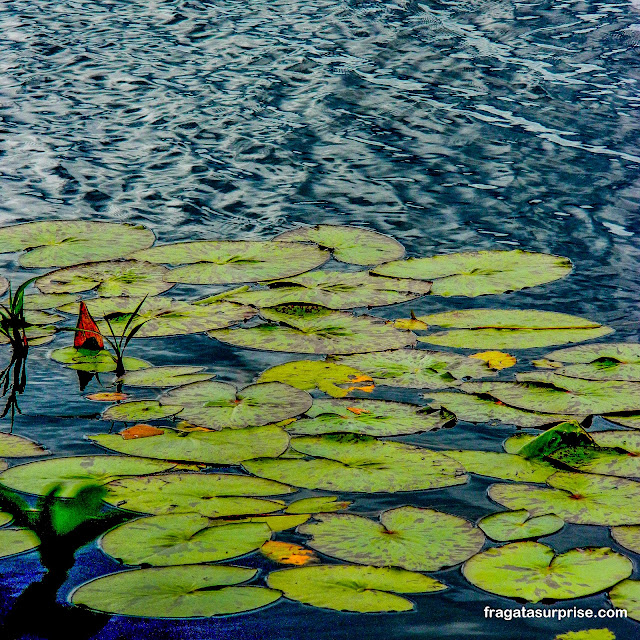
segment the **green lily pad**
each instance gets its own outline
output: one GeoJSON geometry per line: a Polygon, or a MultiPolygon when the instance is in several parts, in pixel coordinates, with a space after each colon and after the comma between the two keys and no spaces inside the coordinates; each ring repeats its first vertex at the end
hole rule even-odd
{"type": "Polygon", "coordinates": [[[121,258],[131,253],[151,246],[156,241],[152,231],[140,225],[87,221],[56,220],[25,223],[6,227],[0,229],[0,246],[3,252],[28,251],[20,257],[20,264],[24,267],[64,267],[92,261],[94,262],[121,258]]]}
{"type": "Polygon", "coordinates": [[[195,514],[186,513],[145,517],[124,523],[106,533],[100,540],[100,546],[104,552],[123,564],[161,566],[195,564],[225,560],[244,555],[260,548],[262,544],[271,538],[272,532],[265,523],[217,524],[213,527],[211,519],[195,514]]]}
{"type": "MultiPolygon", "coordinates": [[[[521,446],[512,452],[529,459],[541,459],[561,449],[596,445],[593,439],[576,421],[568,421],[555,426],[536,436],[521,434],[513,437],[519,440],[524,436],[527,441],[521,440],[521,446]]],[[[510,445],[516,441],[511,437],[505,444],[506,450],[508,441],[510,450],[515,448],[510,445]]]]}
{"type": "Polygon", "coordinates": [[[267,580],[268,586],[283,592],[284,597],[313,606],[328,609],[361,613],[400,612],[413,610],[414,606],[412,601],[389,592],[410,593],[423,593],[436,592],[446,589],[445,585],[430,577],[401,569],[386,567],[326,565],[274,571],[270,573],[267,580]]]}
{"type": "Polygon", "coordinates": [[[457,385],[464,378],[479,378],[498,375],[486,363],[480,360],[452,353],[434,351],[397,349],[399,350],[339,358],[339,362],[358,368],[373,378],[376,385],[384,385],[397,387],[438,389],[457,385]]]}
{"type": "Polygon", "coordinates": [[[292,303],[303,303],[320,305],[332,309],[348,309],[356,307],[372,307],[389,305],[408,301],[429,293],[431,284],[417,280],[388,278],[372,276],[365,272],[356,272],[324,271],[318,270],[282,280],[267,282],[270,288],[243,292],[230,296],[228,300],[261,308],[292,303]]]}
{"type": "Polygon", "coordinates": [[[292,439],[292,447],[300,453],[315,457],[311,459],[284,458],[247,460],[243,465],[250,473],[298,487],[341,492],[362,492],[366,493],[383,492],[414,491],[464,484],[468,480],[458,463],[438,452],[389,441],[381,442],[372,437],[353,434],[329,434],[315,437],[300,437],[292,439]]]}
{"type": "Polygon", "coordinates": [[[24,321],[30,325],[37,326],[53,325],[65,319],[64,317],[58,314],[54,314],[43,311],[26,309],[24,312],[24,321]]]}
{"type": "Polygon", "coordinates": [[[140,422],[163,419],[176,415],[182,411],[182,406],[174,404],[163,404],[155,400],[138,400],[112,405],[103,412],[101,416],[102,419],[116,422],[140,422]]]}
{"type": "Polygon", "coordinates": [[[623,453],[612,450],[588,447],[561,449],[549,455],[548,459],[562,464],[575,470],[588,473],[634,478],[640,478],[640,457],[636,454],[623,453]]]}
{"type": "Polygon", "coordinates": [[[300,317],[280,313],[270,310],[262,310],[261,314],[265,319],[283,323],[271,322],[244,329],[223,329],[209,332],[208,335],[223,342],[242,347],[264,350],[303,353],[332,354],[347,354],[396,349],[415,345],[416,337],[412,332],[398,330],[381,319],[365,315],[357,316],[343,312],[318,313],[300,317]]]}
{"type": "Polygon", "coordinates": [[[95,579],[82,585],[72,592],[70,599],[72,604],[108,614],[149,618],[204,618],[241,613],[267,606],[281,597],[280,591],[254,586],[237,586],[257,575],[257,569],[228,566],[192,565],[165,568],[152,568],[115,573],[95,579]]]}
{"type": "Polygon", "coordinates": [[[640,433],[623,430],[609,430],[607,431],[596,431],[589,434],[592,437],[596,444],[602,447],[617,447],[634,454],[640,454],[640,433]]]}
{"type": "Polygon", "coordinates": [[[120,382],[128,386],[141,387],[175,387],[208,380],[215,376],[213,374],[202,372],[204,367],[194,366],[159,366],[136,371],[130,371],[120,378],[120,382]]]}
{"type": "Polygon", "coordinates": [[[363,379],[364,374],[359,370],[349,366],[320,360],[302,360],[290,362],[272,367],[261,374],[257,381],[258,383],[269,382],[281,382],[305,390],[312,390],[316,388],[333,397],[345,397],[350,391],[372,384],[372,379],[363,379]]]}
{"type": "Polygon", "coordinates": [[[180,432],[165,428],[163,436],[158,436],[125,440],[119,434],[103,434],[89,437],[94,443],[111,450],[138,457],[222,465],[233,465],[256,457],[277,457],[287,449],[289,442],[287,431],[272,425],[260,427],[249,427],[242,429],[224,429],[220,431],[203,431],[180,432]]]}
{"type": "Polygon", "coordinates": [[[558,471],[546,480],[548,487],[522,484],[494,484],[489,489],[489,498],[511,510],[525,509],[534,516],[554,513],[566,522],[577,524],[590,524],[606,526],[614,526],[630,524],[640,524],[640,516],[635,509],[630,509],[629,505],[636,504],[640,498],[640,483],[623,478],[583,473],[558,471]]]}
{"type": "Polygon", "coordinates": [[[161,245],[136,253],[133,258],[156,263],[186,266],[173,269],[165,278],[168,282],[178,282],[192,284],[218,284],[252,282],[293,276],[313,269],[324,263],[330,257],[328,253],[315,246],[278,243],[267,241],[196,241],[161,245]]]}
{"type": "Polygon", "coordinates": [[[56,485],[63,485],[57,497],[73,497],[78,486],[88,482],[104,484],[123,476],[149,474],[166,471],[172,468],[175,464],[130,457],[98,455],[99,456],[77,456],[56,458],[14,466],[0,475],[0,483],[8,488],[30,494],[44,495],[56,485]]]}
{"type": "Polygon", "coordinates": [[[121,260],[117,261],[89,263],[57,270],[38,278],[36,285],[43,293],[50,294],[75,293],[93,290],[100,296],[108,297],[115,296],[152,296],[163,292],[171,288],[174,284],[163,281],[163,276],[170,271],[163,266],[134,260],[121,260]]]}
{"type": "Polygon", "coordinates": [[[337,432],[346,432],[378,436],[393,436],[416,433],[438,429],[450,424],[456,420],[452,414],[436,412],[428,413],[415,405],[380,400],[342,399],[322,399],[314,401],[313,405],[306,413],[309,419],[300,419],[285,428],[293,434],[316,435],[337,432]]]}
{"type": "Polygon", "coordinates": [[[621,381],[640,382],[640,363],[620,363],[609,361],[596,361],[596,362],[585,364],[577,364],[569,365],[556,369],[555,372],[561,375],[589,380],[604,381],[621,381]]]}
{"type": "Polygon", "coordinates": [[[274,515],[266,514],[268,515],[243,517],[238,519],[233,518],[229,521],[236,522],[265,522],[273,532],[278,532],[297,527],[307,521],[312,516],[309,514],[298,514],[274,515]]]}
{"type": "Polygon", "coordinates": [[[458,420],[473,423],[508,424],[526,428],[538,428],[572,419],[572,416],[559,414],[547,414],[523,410],[510,406],[488,397],[482,397],[472,394],[452,392],[425,393],[424,398],[432,399],[428,406],[432,408],[444,408],[454,414],[458,420]]]}
{"type": "Polygon", "coordinates": [[[609,593],[609,597],[614,607],[618,609],[625,609],[628,617],[632,619],[640,622],[640,580],[632,580],[628,579],[616,585],[609,593]]]}
{"type": "Polygon", "coordinates": [[[13,517],[10,513],[0,512],[0,527],[4,526],[8,524],[13,521],[13,517]]]}
{"type": "Polygon", "coordinates": [[[105,501],[113,506],[135,512],[158,515],[177,513],[194,513],[209,517],[268,513],[280,510],[283,506],[283,502],[258,499],[254,496],[268,496],[291,493],[295,490],[285,485],[264,479],[235,474],[178,473],[125,478],[111,482],[107,487],[108,491],[105,501]]]}
{"type": "Polygon", "coordinates": [[[338,501],[338,496],[320,496],[318,497],[313,497],[300,499],[288,505],[285,510],[286,513],[295,514],[309,514],[324,513],[344,510],[352,502],[338,501]]]}
{"type": "Polygon", "coordinates": [[[24,301],[24,310],[39,311],[53,309],[65,305],[71,305],[78,302],[78,296],[74,294],[63,293],[59,294],[52,294],[37,293],[33,294],[26,294],[23,299],[24,301]]]}
{"type": "Polygon", "coordinates": [[[565,521],[553,514],[532,517],[526,510],[517,510],[494,513],[484,517],[478,522],[478,526],[486,535],[494,540],[503,542],[536,538],[553,534],[563,528],[565,521]]]}
{"type": "Polygon", "coordinates": [[[236,429],[251,426],[259,426],[284,420],[303,413],[311,407],[313,398],[305,391],[277,382],[250,385],[238,391],[234,386],[226,383],[209,381],[192,384],[169,391],[162,396],[162,401],[184,407],[180,417],[194,424],[213,429],[231,428],[236,429]]]}
{"type": "Polygon", "coordinates": [[[312,536],[307,545],[326,555],[350,562],[378,566],[393,566],[415,571],[435,571],[458,564],[468,559],[481,549],[485,540],[484,534],[471,523],[456,516],[429,509],[406,506],[382,512],[379,522],[351,514],[320,514],[314,518],[318,521],[300,526],[297,532],[312,536]]]}
{"type": "Polygon", "coordinates": [[[629,559],[607,548],[594,547],[575,549],[556,555],[551,547],[535,542],[517,542],[486,550],[467,561],[463,567],[463,574],[472,584],[486,591],[503,596],[522,599],[534,603],[547,599],[559,600],[575,598],[593,594],[608,588],[631,575],[633,565],[629,559]]]}
{"type": "Polygon", "coordinates": [[[628,525],[624,526],[611,527],[611,534],[613,538],[618,544],[635,553],[640,555],[640,526],[636,525],[628,525]]]}
{"type": "Polygon", "coordinates": [[[604,418],[609,421],[619,425],[634,429],[640,429],[640,413],[628,412],[629,413],[611,414],[603,415],[604,418]]]}
{"type": "Polygon", "coordinates": [[[291,242],[309,242],[316,243],[321,247],[331,249],[335,259],[344,262],[360,265],[376,265],[384,262],[398,259],[404,256],[405,249],[398,241],[391,237],[371,230],[352,226],[334,225],[318,225],[314,226],[304,226],[280,234],[273,240],[291,242]]]}
{"type": "MultiPolygon", "coordinates": [[[[67,365],[72,369],[90,372],[112,372],[116,370],[116,361],[109,351],[105,350],[95,351],[80,349],[71,346],[54,350],[51,354],[51,358],[56,361],[67,365]]],[[[124,357],[123,362],[124,366],[127,371],[132,371],[147,368],[151,366],[148,362],[136,358],[124,357]]]]}
{"type": "Polygon", "coordinates": [[[24,437],[6,433],[0,433],[0,457],[9,458],[16,458],[49,455],[51,452],[47,450],[42,446],[31,440],[24,437]]]}
{"type": "Polygon", "coordinates": [[[561,278],[571,273],[572,265],[569,259],[553,255],[516,250],[511,251],[484,251],[438,255],[426,258],[411,258],[382,265],[373,270],[373,273],[386,276],[420,279],[433,281],[432,294],[444,296],[462,296],[473,297],[481,295],[504,293],[547,283],[561,278]]]}
{"type": "Polygon", "coordinates": [[[527,460],[517,455],[488,451],[464,450],[447,450],[443,453],[457,461],[464,467],[465,471],[479,475],[498,478],[518,482],[544,482],[549,477],[558,470],[547,462],[535,460],[527,460]]]}
{"type": "Polygon", "coordinates": [[[615,636],[609,629],[590,629],[581,631],[563,633],[555,637],[554,640],[616,640],[615,636]]]}
{"type": "Polygon", "coordinates": [[[585,364],[592,363],[598,360],[610,360],[622,363],[636,363],[640,362],[640,344],[636,343],[596,343],[598,344],[584,345],[553,351],[545,356],[547,359],[564,363],[578,363],[585,364]]]}
{"type": "Polygon", "coordinates": [[[40,541],[37,535],[29,529],[2,529],[0,532],[0,558],[7,557],[30,551],[36,548],[40,545],[40,541]]]}
{"type": "MultiPolygon", "coordinates": [[[[56,328],[53,326],[29,326],[24,329],[25,336],[26,335],[29,347],[32,347],[47,344],[54,339],[56,332],[56,328]]],[[[0,333],[0,345],[5,345],[10,343],[9,339],[4,335],[0,333]]]]}

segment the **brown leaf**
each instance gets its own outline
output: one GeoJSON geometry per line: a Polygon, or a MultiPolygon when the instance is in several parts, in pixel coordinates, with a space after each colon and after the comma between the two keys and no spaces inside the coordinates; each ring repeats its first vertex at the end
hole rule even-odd
{"type": "Polygon", "coordinates": [[[147,424],[138,424],[120,432],[120,434],[125,440],[149,437],[156,436],[164,434],[164,430],[152,426],[147,424]]]}
{"type": "Polygon", "coordinates": [[[102,402],[116,402],[125,400],[129,397],[126,393],[110,392],[100,392],[87,395],[86,398],[93,401],[102,402]]]}

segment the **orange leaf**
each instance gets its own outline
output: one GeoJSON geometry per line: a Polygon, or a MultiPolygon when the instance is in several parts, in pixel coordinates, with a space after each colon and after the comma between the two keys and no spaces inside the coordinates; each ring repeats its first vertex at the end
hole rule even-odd
{"type": "Polygon", "coordinates": [[[128,397],[128,395],[124,393],[112,392],[100,392],[87,395],[86,398],[93,401],[104,402],[116,402],[126,400],[128,397]]]}
{"type": "Polygon", "coordinates": [[[366,414],[370,414],[373,413],[369,411],[364,409],[353,407],[347,407],[347,410],[357,415],[366,414]]]}
{"type": "Polygon", "coordinates": [[[149,437],[156,436],[164,434],[164,430],[152,426],[147,424],[138,424],[120,432],[120,434],[125,440],[149,437]]]}
{"type": "Polygon", "coordinates": [[[345,390],[347,394],[352,391],[357,390],[365,392],[373,392],[374,388],[373,384],[362,386],[353,386],[355,382],[356,383],[367,382],[373,383],[373,379],[369,376],[365,375],[358,376],[350,376],[349,382],[353,385],[349,387],[345,390]]]}
{"type": "Polygon", "coordinates": [[[74,341],[74,347],[77,349],[85,349],[95,351],[104,349],[104,342],[97,325],[90,314],[85,303],[80,301],[79,314],[74,341]]]}
{"type": "Polygon", "coordinates": [[[300,566],[319,563],[319,559],[312,550],[308,549],[296,544],[274,540],[265,542],[260,549],[261,553],[269,559],[275,562],[282,564],[300,566]]]}

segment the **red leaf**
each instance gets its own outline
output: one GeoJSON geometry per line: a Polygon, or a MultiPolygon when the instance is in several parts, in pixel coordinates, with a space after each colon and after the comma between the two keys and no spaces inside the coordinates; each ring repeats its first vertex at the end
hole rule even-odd
{"type": "Polygon", "coordinates": [[[104,348],[104,342],[97,325],[90,314],[84,302],[80,302],[78,322],[73,346],[77,349],[84,349],[97,351],[104,348]]]}

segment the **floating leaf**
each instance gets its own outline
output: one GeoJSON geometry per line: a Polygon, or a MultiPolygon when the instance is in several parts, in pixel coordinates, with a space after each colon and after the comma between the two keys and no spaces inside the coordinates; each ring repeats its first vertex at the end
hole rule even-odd
{"type": "Polygon", "coordinates": [[[479,475],[498,478],[518,482],[543,482],[557,470],[550,463],[534,460],[527,460],[517,455],[487,451],[463,450],[446,450],[446,455],[459,462],[467,472],[479,475]]]}
{"type": "Polygon", "coordinates": [[[28,294],[23,297],[25,311],[38,311],[54,309],[63,305],[70,305],[77,304],[77,300],[78,296],[74,294],[52,294],[36,293],[34,294],[28,294]]]}
{"type": "Polygon", "coordinates": [[[367,391],[372,390],[372,380],[369,376],[365,376],[361,371],[350,366],[318,360],[301,360],[274,366],[262,373],[257,382],[282,382],[303,390],[311,390],[316,388],[334,397],[344,397],[353,390],[367,391]]]}
{"type": "Polygon", "coordinates": [[[208,332],[209,336],[237,346],[262,350],[325,354],[349,354],[400,348],[415,345],[416,337],[412,332],[399,331],[379,318],[364,315],[358,316],[342,312],[334,312],[323,314],[311,314],[304,317],[297,317],[276,312],[272,310],[264,310],[260,313],[268,320],[283,322],[283,324],[268,323],[244,329],[224,329],[208,332]]]}
{"type": "Polygon", "coordinates": [[[494,513],[484,517],[478,522],[479,528],[483,530],[486,535],[494,540],[502,542],[527,539],[550,535],[562,529],[565,521],[553,514],[531,517],[527,510],[518,510],[494,513]]]}
{"type": "Polygon", "coordinates": [[[132,371],[128,372],[120,378],[120,382],[128,386],[141,387],[173,387],[182,386],[197,382],[202,382],[211,379],[215,375],[206,372],[202,373],[204,367],[194,366],[160,366],[158,367],[150,367],[144,370],[132,371]]]}
{"type": "Polygon", "coordinates": [[[296,527],[305,522],[311,517],[309,514],[291,515],[268,515],[246,517],[238,519],[233,518],[231,521],[236,522],[265,522],[273,532],[277,532],[282,531],[296,527]]]}
{"type": "Polygon", "coordinates": [[[432,294],[444,296],[465,296],[470,297],[514,291],[550,282],[568,275],[572,268],[570,260],[560,256],[516,250],[511,251],[482,251],[441,255],[425,258],[411,258],[382,265],[373,270],[373,273],[386,276],[420,279],[433,281],[432,294]]]}
{"type": "Polygon", "coordinates": [[[293,434],[316,435],[335,432],[346,432],[364,434],[374,436],[394,436],[434,430],[451,424],[455,419],[452,414],[436,412],[428,413],[415,405],[380,400],[340,399],[321,399],[316,401],[306,414],[309,419],[300,419],[288,426],[287,430],[293,434]]]}
{"type": "MultiPolygon", "coordinates": [[[[95,351],[87,349],[77,349],[74,347],[66,347],[54,350],[51,354],[51,358],[56,361],[67,365],[72,369],[90,372],[113,372],[116,368],[116,362],[114,357],[106,350],[95,351]]],[[[125,368],[129,371],[146,368],[152,366],[147,362],[136,358],[124,357],[123,362],[125,368]]]]}
{"type": "Polygon", "coordinates": [[[312,406],[312,397],[304,391],[278,382],[265,383],[250,385],[240,390],[236,390],[235,386],[220,382],[199,382],[172,390],[162,396],[162,401],[184,407],[180,417],[196,425],[214,429],[232,428],[236,429],[248,426],[259,426],[284,420],[303,413],[312,406]]]}
{"type": "MultiPolygon", "coordinates": [[[[168,470],[175,466],[171,463],[155,461],[123,456],[81,456],[65,457],[33,462],[12,467],[0,475],[0,483],[8,488],[30,494],[45,495],[56,485],[63,485],[57,497],[69,497],[75,495],[77,487],[89,483],[105,484],[122,476],[149,474],[168,470]]],[[[113,436],[121,440],[120,436],[113,436]]]]}
{"type": "Polygon", "coordinates": [[[120,260],[108,262],[94,262],[66,268],[55,271],[40,277],[36,282],[36,287],[45,294],[76,293],[86,291],[95,291],[97,295],[105,297],[120,296],[151,296],[159,294],[169,289],[174,285],[162,279],[170,271],[163,266],[134,260],[120,260]]]}
{"type": "Polygon", "coordinates": [[[4,526],[8,524],[13,521],[13,517],[12,515],[8,513],[0,512],[0,527],[4,526]]]}
{"type": "Polygon", "coordinates": [[[585,364],[592,363],[598,360],[610,360],[621,363],[640,363],[640,344],[636,343],[599,343],[590,345],[583,345],[554,351],[546,356],[547,359],[564,363],[578,363],[585,364]]]}
{"type": "Polygon", "coordinates": [[[37,535],[29,529],[0,529],[0,558],[11,556],[33,550],[40,545],[40,541],[37,535]]]}
{"type": "Polygon", "coordinates": [[[151,262],[178,265],[188,265],[171,270],[164,278],[169,282],[178,282],[192,284],[217,284],[251,282],[288,277],[308,271],[321,265],[329,258],[329,254],[315,246],[278,243],[267,241],[195,241],[161,245],[134,254],[134,258],[151,262]]]}
{"type": "Polygon", "coordinates": [[[317,225],[315,226],[303,226],[280,234],[273,240],[291,242],[309,242],[316,243],[321,247],[331,249],[335,259],[344,262],[360,265],[375,265],[400,258],[405,254],[404,248],[398,241],[391,237],[371,230],[357,227],[341,225],[317,225]]]}
{"type": "Polygon", "coordinates": [[[458,420],[474,423],[507,424],[529,428],[539,428],[548,425],[565,421],[572,418],[572,416],[559,414],[547,414],[527,411],[506,405],[500,401],[488,397],[482,397],[472,394],[452,392],[425,393],[424,398],[432,399],[428,406],[432,408],[444,408],[456,415],[458,420]]]}
{"type": "Polygon", "coordinates": [[[498,351],[486,351],[484,352],[476,353],[469,356],[469,357],[478,359],[485,362],[493,369],[500,370],[514,366],[517,361],[515,357],[509,354],[498,351]]]}
{"type": "Polygon", "coordinates": [[[25,309],[24,312],[24,318],[26,323],[36,326],[51,325],[59,322],[65,318],[61,315],[49,313],[42,311],[25,309]]]}
{"type": "Polygon", "coordinates": [[[82,585],[72,592],[70,599],[72,604],[108,614],[149,618],[205,618],[213,616],[241,613],[269,605],[281,597],[281,592],[266,588],[251,586],[236,586],[254,577],[258,570],[231,566],[189,565],[165,568],[152,568],[115,573],[92,580],[82,585]]]}
{"type": "Polygon", "coordinates": [[[260,551],[265,557],[274,562],[281,564],[299,566],[303,566],[311,564],[318,564],[320,561],[314,552],[297,544],[280,541],[271,540],[264,543],[260,549],[260,551]]]}
{"type": "Polygon", "coordinates": [[[522,484],[494,484],[489,489],[489,498],[511,510],[525,509],[535,516],[553,513],[570,523],[612,526],[631,524],[640,524],[640,514],[628,507],[640,500],[640,483],[622,478],[582,473],[558,471],[546,480],[548,487],[522,484]]]}
{"type": "Polygon", "coordinates": [[[611,534],[613,538],[618,544],[635,553],[640,555],[640,526],[636,525],[628,525],[624,526],[611,527],[611,534]]]}
{"type": "Polygon", "coordinates": [[[604,418],[609,421],[619,425],[634,429],[640,429],[640,413],[635,413],[627,412],[629,413],[611,414],[603,415],[604,418]]]}
{"type": "Polygon", "coordinates": [[[555,637],[554,640],[616,640],[615,636],[609,629],[590,629],[581,631],[563,633],[555,637]]]}
{"type": "Polygon", "coordinates": [[[244,466],[250,473],[295,486],[307,488],[343,492],[382,492],[415,491],[467,483],[467,477],[456,462],[440,453],[395,442],[379,441],[371,437],[352,434],[329,434],[315,437],[300,437],[292,439],[292,447],[300,453],[317,457],[312,459],[299,458],[259,459],[245,461],[244,466]]]}
{"type": "Polygon", "coordinates": [[[622,609],[626,611],[628,617],[632,619],[640,622],[640,580],[626,580],[616,585],[609,593],[609,597],[614,607],[618,609],[622,609]]]}
{"type": "Polygon", "coordinates": [[[106,533],[100,540],[100,545],[103,551],[123,564],[134,565],[166,566],[195,564],[225,560],[244,555],[257,549],[271,538],[272,532],[265,523],[219,523],[212,527],[211,519],[195,514],[186,513],[145,517],[124,523],[106,533]]]}
{"type": "Polygon", "coordinates": [[[461,379],[483,377],[497,375],[485,363],[454,353],[420,350],[397,349],[399,350],[339,358],[339,362],[356,367],[373,377],[375,384],[398,387],[439,389],[457,385],[461,379]]]}
{"type": "Polygon", "coordinates": [[[269,586],[279,590],[289,599],[320,608],[361,613],[374,613],[411,611],[414,607],[412,602],[391,592],[406,593],[423,593],[436,592],[446,589],[445,585],[430,577],[398,568],[336,565],[324,565],[315,567],[307,567],[277,571],[270,573],[267,579],[269,586]]]}
{"type": "Polygon", "coordinates": [[[38,456],[49,455],[51,452],[47,450],[41,445],[31,440],[24,437],[6,433],[0,433],[0,458],[16,458],[38,456]]]}
{"type": "Polygon", "coordinates": [[[284,512],[292,514],[310,514],[331,512],[343,510],[352,503],[348,501],[338,501],[336,496],[320,496],[300,499],[288,505],[284,512]]]}
{"type": "Polygon", "coordinates": [[[585,446],[592,446],[595,444],[593,438],[575,421],[566,421],[547,430],[543,433],[533,438],[517,450],[518,455],[530,459],[540,459],[554,453],[560,449],[568,447],[585,446]]]}
{"type": "Polygon", "coordinates": [[[594,547],[575,549],[556,555],[551,547],[535,542],[517,542],[494,548],[490,548],[467,561],[463,567],[463,574],[472,584],[486,591],[503,596],[522,599],[534,603],[547,599],[557,600],[575,598],[593,594],[608,588],[629,576],[633,568],[631,560],[607,548],[594,547]]]}
{"type": "Polygon", "coordinates": [[[105,501],[114,506],[131,511],[149,514],[160,515],[176,513],[196,513],[203,516],[212,517],[252,514],[263,514],[280,510],[283,506],[282,502],[256,499],[256,496],[268,496],[291,493],[295,489],[273,481],[236,474],[177,473],[125,478],[109,483],[105,501]]]}
{"type": "Polygon", "coordinates": [[[466,520],[453,515],[429,509],[406,506],[382,512],[379,522],[351,514],[320,514],[315,517],[316,522],[299,526],[299,533],[313,536],[306,542],[309,546],[326,555],[350,562],[378,566],[394,566],[416,571],[435,571],[458,564],[468,559],[482,548],[485,538],[482,532],[466,520]]]}
{"type": "Polygon", "coordinates": [[[164,430],[145,424],[138,424],[120,432],[121,437],[126,440],[140,438],[151,437],[165,434],[164,430]]]}
{"type": "Polygon", "coordinates": [[[395,328],[403,330],[416,331],[426,331],[429,327],[424,321],[418,320],[412,312],[412,317],[407,319],[397,319],[392,322],[395,328]]]}
{"type": "MultiPolygon", "coordinates": [[[[33,347],[47,344],[53,340],[57,331],[54,326],[27,326],[24,330],[29,347],[33,347]]],[[[9,340],[5,335],[0,333],[0,345],[10,344],[9,340]]]]}
{"type": "Polygon", "coordinates": [[[127,394],[118,392],[97,392],[99,393],[94,393],[84,396],[89,400],[99,402],[117,402],[126,400],[129,396],[127,394]]]}
{"type": "Polygon", "coordinates": [[[132,252],[150,247],[155,240],[154,232],[139,225],[86,221],[56,220],[25,223],[6,227],[0,229],[0,246],[3,252],[27,251],[20,259],[20,264],[24,267],[64,267],[94,261],[112,260],[126,256],[132,252]]]}
{"type": "Polygon", "coordinates": [[[163,436],[141,439],[125,440],[118,434],[104,434],[88,437],[95,443],[113,451],[141,457],[224,465],[235,464],[257,457],[277,457],[287,449],[289,442],[289,436],[283,429],[270,425],[260,427],[250,427],[243,429],[225,429],[221,431],[198,431],[182,432],[166,429],[163,436]]]}
{"type": "Polygon", "coordinates": [[[640,433],[621,430],[613,430],[609,431],[596,431],[589,434],[597,444],[602,447],[617,447],[634,454],[640,454],[640,433]]]}
{"type": "Polygon", "coordinates": [[[350,272],[317,270],[290,278],[268,282],[269,288],[238,293],[227,298],[232,301],[262,308],[291,303],[303,303],[320,305],[332,309],[348,309],[358,307],[372,307],[389,305],[408,301],[429,293],[431,284],[416,280],[388,278],[372,276],[365,272],[350,272]]]}
{"type": "Polygon", "coordinates": [[[154,400],[141,400],[137,401],[132,401],[114,405],[106,409],[102,414],[101,418],[105,420],[123,422],[138,422],[146,420],[157,420],[166,418],[176,415],[182,411],[182,406],[174,404],[164,404],[154,400]]]}

